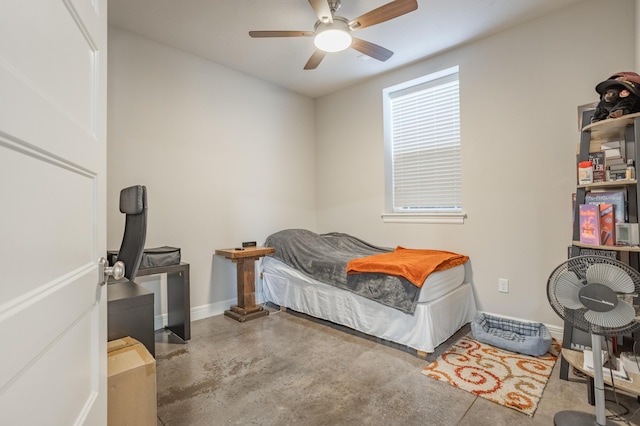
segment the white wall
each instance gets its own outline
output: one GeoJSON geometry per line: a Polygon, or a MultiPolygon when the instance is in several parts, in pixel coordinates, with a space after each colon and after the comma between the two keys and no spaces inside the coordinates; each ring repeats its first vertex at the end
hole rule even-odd
{"type": "Polygon", "coordinates": [[[591,0],[529,23],[319,99],[316,106],[318,230],[347,232],[378,245],[444,249],[470,255],[479,309],[496,314],[539,321],[560,326],[562,322],[549,306],[546,296],[547,279],[554,268],[566,259],[571,237],[571,193],[575,191],[575,153],[579,138],[576,106],[598,100],[595,85],[615,72],[635,69],[635,4],[633,0],[606,2],[591,0]],[[382,88],[455,65],[460,65],[461,117],[463,174],[463,205],[468,217],[464,225],[400,224],[383,224],[380,217],[384,204],[382,88]],[[510,279],[510,293],[503,294],[497,291],[499,278],[510,279]],[[603,28],[603,20],[615,19],[615,35],[603,28]]]}
{"type": "MultiPolygon", "coordinates": [[[[235,264],[213,254],[215,249],[236,247],[243,241],[257,241],[260,245],[270,233],[285,227],[316,228],[315,197],[314,100],[116,28],[109,27],[108,142],[108,248],[118,250],[122,236],[125,218],[118,210],[119,190],[130,185],[142,184],[147,186],[149,207],[148,216],[147,247],[170,245],[182,248],[182,259],[191,265],[191,307],[202,315],[222,312],[236,296],[235,264]]],[[[161,279],[140,277],[140,282],[157,292],[161,279]]],[[[162,293],[155,297],[161,303],[162,293]]]]}

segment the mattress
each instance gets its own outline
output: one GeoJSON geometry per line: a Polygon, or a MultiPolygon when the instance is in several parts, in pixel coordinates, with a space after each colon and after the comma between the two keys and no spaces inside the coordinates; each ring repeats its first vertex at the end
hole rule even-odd
{"type": "Polygon", "coordinates": [[[408,249],[398,246],[395,250],[375,246],[349,234],[334,232],[319,234],[306,229],[289,228],[275,232],[266,238],[264,245],[275,249],[274,253],[269,255],[315,280],[346,290],[409,314],[413,314],[418,303],[422,285],[429,274],[437,269],[445,270],[465,262],[469,257],[459,254],[438,250],[424,250],[408,249]]]}
{"type": "Polygon", "coordinates": [[[430,353],[463,326],[474,319],[477,313],[471,284],[464,282],[464,265],[455,267],[456,271],[439,271],[428,278],[421,292],[422,301],[418,303],[414,315],[406,314],[398,310],[313,279],[274,258],[266,257],[261,261],[263,277],[263,295],[265,300],[319,318],[349,327],[358,331],[407,346],[416,350],[430,353]]]}
{"type": "MultiPolygon", "coordinates": [[[[459,265],[442,271],[437,271],[430,274],[425,281],[419,294],[418,303],[431,301],[440,298],[463,283],[465,278],[465,265],[459,265]]],[[[320,282],[272,257],[265,257],[263,260],[263,268],[267,269],[277,274],[311,282],[320,282]]]]}

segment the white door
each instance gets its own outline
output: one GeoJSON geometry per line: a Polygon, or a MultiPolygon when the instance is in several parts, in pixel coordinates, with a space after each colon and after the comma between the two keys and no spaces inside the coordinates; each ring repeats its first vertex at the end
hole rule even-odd
{"type": "Polygon", "coordinates": [[[0,423],[4,425],[106,425],[106,287],[99,286],[97,259],[106,252],[106,134],[107,0],[0,0],[0,423]]]}

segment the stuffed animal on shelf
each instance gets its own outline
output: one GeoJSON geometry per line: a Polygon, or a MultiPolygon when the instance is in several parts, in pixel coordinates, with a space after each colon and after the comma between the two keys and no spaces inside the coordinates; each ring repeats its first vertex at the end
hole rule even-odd
{"type": "Polygon", "coordinates": [[[591,121],[595,122],[610,118],[617,118],[627,114],[631,114],[640,112],[640,75],[633,72],[621,72],[611,76],[606,80],[598,84],[595,89],[600,95],[600,100],[596,107],[594,114],[591,121]]]}

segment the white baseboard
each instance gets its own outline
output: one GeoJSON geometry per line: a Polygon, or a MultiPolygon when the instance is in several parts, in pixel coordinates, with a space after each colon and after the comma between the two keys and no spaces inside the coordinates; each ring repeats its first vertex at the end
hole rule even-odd
{"type": "MultiPolygon", "coordinates": [[[[227,300],[199,306],[192,307],[190,312],[191,316],[191,321],[194,321],[222,314],[232,306],[237,304],[237,298],[227,300]]],[[[168,323],[168,316],[165,312],[164,314],[154,316],[154,329],[157,330],[163,329],[168,323]]],[[[265,302],[261,291],[260,293],[256,293],[256,303],[261,304],[265,302]]]]}

